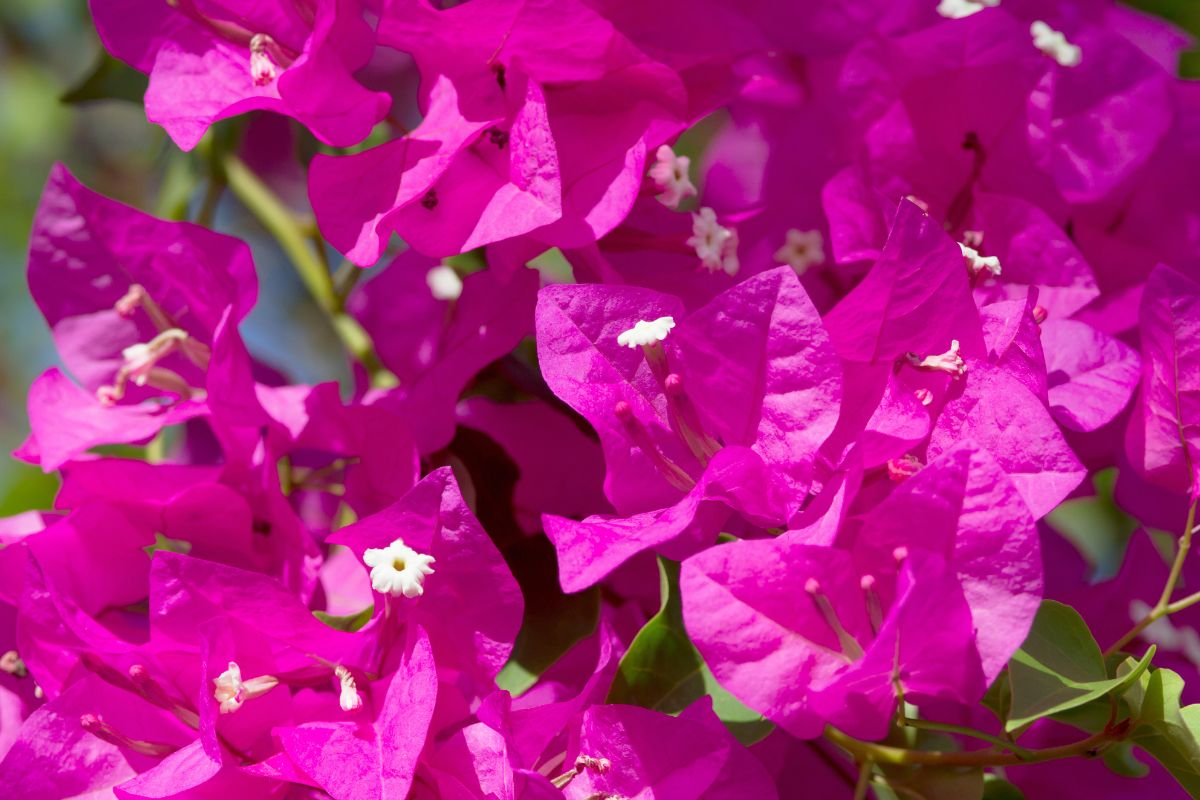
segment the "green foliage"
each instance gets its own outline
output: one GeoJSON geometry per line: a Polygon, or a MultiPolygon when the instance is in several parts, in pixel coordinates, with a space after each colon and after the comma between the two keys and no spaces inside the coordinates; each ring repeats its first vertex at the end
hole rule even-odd
{"type": "Polygon", "coordinates": [[[91,70],[85,78],[62,95],[60,101],[70,104],[104,100],[123,100],[141,104],[148,84],[147,77],[109,55],[106,51],[101,50],[91,70]]]}
{"type": "Polygon", "coordinates": [[[892,781],[891,785],[904,798],[912,798],[922,800],[981,800],[984,792],[983,770],[977,768],[971,769],[951,769],[925,768],[914,771],[906,781],[892,781]]]}
{"type": "Polygon", "coordinates": [[[982,800],[1025,800],[1025,796],[1016,786],[997,776],[989,774],[985,776],[984,780],[982,800]]]}
{"type": "Polygon", "coordinates": [[[1105,763],[1114,773],[1131,778],[1144,777],[1149,769],[1138,757],[1138,749],[1151,756],[1169,771],[1192,797],[1200,798],[1200,704],[1183,707],[1179,704],[1185,681],[1170,669],[1149,669],[1155,650],[1152,646],[1140,660],[1118,654],[1106,661],[1082,619],[1072,608],[1052,601],[1044,601],[1029,636],[983,702],[999,716],[1008,732],[1022,730],[1034,721],[1048,717],[1092,733],[1108,732],[1112,738],[1100,750],[1105,763]]]}
{"type": "Polygon", "coordinates": [[[354,614],[341,616],[335,616],[319,610],[313,611],[313,615],[319,620],[330,627],[340,631],[351,632],[357,631],[364,627],[371,618],[374,612],[374,603],[354,614]]]}
{"type": "Polygon", "coordinates": [[[151,560],[156,552],[163,551],[185,554],[189,554],[192,548],[192,544],[184,540],[173,539],[166,536],[160,532],[155,532],[155,542],[143,548],[151,560]]]}
{"type": "Polygon", "coordinates": [[[607,702],[638,705],[666,713],[678,713],[700,697],[708,695],[713,698],[714,710],[730,730],[745,744],[764,738],[774,726],[746,707],[719,685],[690,640],[684,627],[678,582],[680,568],[679,563],[659,558],[662,599],[660,611],[640,630],[622,659],[607,702]]]}
{"type": "Polygon", "coordinates": [[[1069,607],[1053,601],[1045,601],[1040,608],[1028,638],[1010,662],[1008,673],[1012,701],[1005,727],[1010,733],[1034,721],[1084,705],[1114,692],[1120,692],[1135,681],[1148,667],[1154,651],[1153,646],[1130,673],[1110,678],[1100,649],[1079,614],[1069,607]]]}
{"type": "Polygon", "coordinates": [[[1179,700],[1185,683],[1178,674],[1168,669],[1157,669],[1141,677],[1125,696],[1133,712],[1134,720],[1129,741],[1148,753],[1171,773],[1192,798],[1200,797],[1200,703],[1181,708],[1179,700]]]}
{"type": "Polygon", "coordinates": [[[1048,524],[1070,541],[1092,566],[1094,579],[1103,579],[1115,576],[1119,569],[1128,540],[1139,524],[1117,506],[1114,500],[1114,491],[1117,475],[1115,468],[1097,472],[1093,479],[1094,496],[1065,500],[1047,516],[1048,524]]]}
{"type": "MultiPolygon", "coordinates": [[[[985,773],[980,767],[941,767],[925,765],[897,765],[881,764],[876,766],[875,795],[881,800],[982,800],[985,789],[985,773]],[[886,790],[880,785],[880,781],[886,783],[886,790]]],[[[962,750],[958,740],[944,732],[908,727],[892,733],[886,741],[890,744],[920,751],[953,752],[962,750]]]]}
{"type": "MultiPolygon", "coordinates": [[[[1194,38],[1200,38],[1200,4],[1193,0],[1125,0],[1125,2],[1150,14],[1164,18],[1190,33],[1194,38]]],[[[1180,74],[1184,77],[1195,78],[1200,77],[1200,49],[1193,47],[1182,52],[1180,62],[1180,74]]]]}
{"type": "Polygon", "coordinates": [[[553,547],[544,536],[516,542],[505,549],[505,556],[521,588],[525,604],[522,625],[508,662],[497,677],[498,686],[515,695],[521,694],[533,685],[539,676],[575,644],[595,631],[599,616],[599,591],[596,587],[574,594],[564,594],[559,586],[556,555],[553,547]]]}
{"type": "Polygon", "coordinates": [[[1113,773],[1127,777],[1138,778],[1145,777],[1149,771],[1149,767],[1138,759],[1135,753],[1133,744],[1129,742],[1117,742],[1104,751],[1102,757],[1105,764],[1113,773]]]}

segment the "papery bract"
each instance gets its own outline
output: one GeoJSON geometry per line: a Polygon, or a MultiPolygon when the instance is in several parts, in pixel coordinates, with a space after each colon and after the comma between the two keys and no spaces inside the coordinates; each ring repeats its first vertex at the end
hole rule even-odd
{"type": "Polygon", "coordinates": [[[336,146],[350,146],[367,137],[373,125],[385,116],[392,100],[385,94],[368,91],[350,75],[370,58],[374,35],[363,16],[363,5],[357,0],[320,0],[303,9],[284,2],[245,2],[238,0],[198,3],[192,0],[166,4],[129,0],[116,3],[105,0],[89,3],[102,40],[110,53],[151,77],[145,100],[147,119],[162,125],[181,149],[192,150],[212,123],[242,113],[260,109],[289,115],[309,128],[318,138],[336,146]]]}
{"type": "MultiPolygon", "coordinates": [[[[636,288],[549,287],[539,297],[538,324],[541,367],[550,387],[586,417],[600,435],[609,468],[605,488],[616,509],[631,517],[591,518],[582,523],[546,516],[545,524],[560,553],[563,586],[586,586],[575,573],[587,566],[593,581],[642,548],[665,545],[690,530],[698,512],[718,513],[711,500],[719,499],[759,525],[788,518],[812,481],[816,451],[835,426],[833,403],[840,397],[841,374],[819,317],[791,269],[781,268],[760,274],[725,292],[678,323],[678,328],[646,354],[621,345],[622,330],[646,319],[673,319],[679,307],[675,299],[636,288]],[[621,532],[631,528],[640,532],[636,539],[621,532]]],[[[709,517],[694,529],[682,555],[705,543],[721,520],[709,517]]]]}
{"type": "Polygon", "coordinates": [[[1148,479],[1181,493],[1196,494],[1200,489],[1200,393],[1200,285],[1169,268],[1160,267],[1151,275],[1142,301],[1141,322],[1143,365],[1140,400],[1130,424],[1128,448],[1131,461],[1148,479]]]}
{"type": "Polygon", "coordinates": [[[632,706],[595,706],[584,713],[578,741],[567,755],[577,754],[576,763],[586,759],[564,794],[572,800],[582,800],[597,793],[649,799],[732,798],[751,796],[767,799],[778,796],[762,765],[727,732],[711,709],[711,700],[700,700],[675,717],[632,706]],[[608,767],[591,765],[604,758],[608,767]]]}
{"type": "Polygon", "coordinates": [[[520,590],[496,548],[464,502],[449,467],[440,469],[423,478],[409,493],[387,508],[337,532],[329,541],[347,546],[360,556],[369,547],[382,548],[399,538],[416,551],[435,557],[436,573],[428,579],[428,590],[418,598],[399,598],[399,607],[384,619],[384,600],[377,601],[376,612],[382,625],[406,619],[426,630],[439,668],[460,670],[489,681],[505,663],[520,624],[523,607],[520,590]]]}

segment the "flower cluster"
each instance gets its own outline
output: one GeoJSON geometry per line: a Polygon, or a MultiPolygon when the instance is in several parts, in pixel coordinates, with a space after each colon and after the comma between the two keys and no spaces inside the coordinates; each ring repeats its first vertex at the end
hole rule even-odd
{"type": "Polygon", "coordinates": [[[62,478],[54,508],[0,520],[0,783],[15,797],[587,800],[857,797],[1065,796],[1200,796],[1200,682],[1200,573],[1189,558],[1200,481],[1200,92],[1174,74],[1185,36],[1108,0],[911,0],[852,3],[588,0],[92,0],[94,23],[109,53],[149,77],[145,115],[209,168],[208,199],[260,220],[294,262],[354,368],[351,384],[301,384],[252,354],[239,328],[261,299],[252,249],[210,223],[159,219],[91,191],[60,164],[50,173],[31,233],[27,281],[61,361],[28,390],[29,437],[14,455],[62,478]],[[261,124],[308,178],[304,212],[248,145],[261,124]],[[262,111],[296,123],[266,128],[262,111]]]}

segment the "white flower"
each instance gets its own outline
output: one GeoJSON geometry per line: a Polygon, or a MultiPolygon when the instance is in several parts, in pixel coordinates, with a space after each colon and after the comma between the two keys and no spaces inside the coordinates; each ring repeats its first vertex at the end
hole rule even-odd
{"type": "Polygon", "coordinates": [[[343,711],[351,712],[360,709],[363,703],[361,696],[357,691],[355,679],[346,667],[338,664],[335,668],[335,674],[340,683],[339,705],[343,711]]]}
{"type": "Polygon", "coordinates": [[[966,371],[965,362],[959,354],[960,344],[958,340],[952,340],[950,349],[946,353],[922,357],[909,353],[908,358],[909,362],[919,369],[942,372],[951,376],[956,379],[962,376],[966,371]]]}
{"type": "Polygon", "coordinates": [[[773,257],[777,262],[791,266],[798,275],[803,275],[811,267],[823,264],[825,260],[823,237],[819,230],[803,231],[793,228],[787,231],[785,243],[774,253],[773,257]]]}
{"type": "Polygon", "coordinates": [[[463,282],[456,271],[445,263],[430,269],[426,276],[426,282],[434,298],[443,301],[450,301],[457,300],[461,295],[463,288],[463,282]]]}
{"type": "Polygon", "coordinates": [[[236,662],[230,661],[226,670],[213,680],[215,686],[214,698],[220,703],[220,713],[231,713],[237,711],[247,700],[255,698],[269,691],[279,683],[278,679],[271,675],[261,676],[243,681],[240,666],[236,662]]]}
{"type": "Polygon", "coordinates": [[[396,597],[403,595],[408,598],[414,598],[423,594],[423,584],[425,577],[435,572],[430,566],[435,561],[434,557],[419,553],[409,547],[399,538],[385,548],[372,548],[365,551],[363,558],[364,563],[372,569],[370,574],[373,588],[378,592],[396,597]]]}
{"type": "Polygon", "coordinates": [[[4,653],[0,658],[0,670],[15,677],[22,678],[28,676],[28,669],[16,650],[11,650],[4,653]]]}
{"type": "Polygon", "coordinates": [[[649,321],[641,320],[637,322],[633,328],[624,331],[617,336],[618,345],[635,349],[642,346],[652,345],[665,339],[676,324],[672,316],[665,316],[649,321]]]}
{"type": "Polygon", "coordinates": [[[714,210],[709,207],[703,207],[697,213],[693,213],[693,234],[686,243],[694,248],[704,267],[712,272],[723,270],[730,276],[736,275],[739,269],[739,263],[737,255],[738,237],[735,229],[725,227],[719,224],[714,210]]]}
{"type": "Polygon", "coordinates": [[[965,262],[972,275],[978,275],[984,271],[988,272],[993,276],[999,276],[1001,272],[1001,266],[998,258],[993,256],[989,257],[984,257],[974,248],[964,243],[959,243],[965,262]]]}
{"type": "Polygon", "coordinates": [[[268,51],[268,47],[274,43],[270,36],[260,33],[254,35],[251,39],[249,47],[250,51],[250,69],[252,80],[256,86],[267,86],[277,78],[276,66],[268,51]]]}
{"type": "Polygon", "coordinates": [[[938,14],[949,19],[961,19],[972,15],[988,7],[999,6],[1000,0],[941,0],[936,9],[938,14]]]}
{"type": "Polygon", "coordinates": [[[1055,30],[1043,21],[1037,20],[1031,24],[1030,31],[1035,47],[1064,67],[1075,67],[1081,62],[1081,48],[1069,42],[1061,32],[1055,30]]]}
{"type": "Polygon", "coordinates": [[[677,156],[669,145],[663,144],[656,152],[656,163],[649,169],[649,176],[654,182],[660,193],[656,198],[670,208],[677,208],[682,199],[697,196],[697,190],[690,180],[689,175],[690,159],[685,156],[677,156]]]}

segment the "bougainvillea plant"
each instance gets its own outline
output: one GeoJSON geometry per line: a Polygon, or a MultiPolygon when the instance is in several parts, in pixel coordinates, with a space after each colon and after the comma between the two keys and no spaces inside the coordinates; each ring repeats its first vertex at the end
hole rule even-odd
{"type": "Polygon", "coordinates": [[[29,437],[13,455],[62,479],[54,507],[0,520],[0,784],[6,797],[588,800],[1200,797],[1200,567],[1192,551],[1200,484],[1200,87],[1175,76],[1185,35],[1109,0],[888,0],[803,2],[695,0],[91,0],[93,19],[114,66],[145,81],[145,114],[197,168],[193,201],[166,220],[95,193],[61,164],[50,171],[30,235],[27,283],[59,355],[28,391],[29,437]],[[276,301],[254,265],[283,255],[296,269],[351,377],[308,385],[288,377],[299,365],[256,353],[244,321],[276,301]],[[252,247],[230,233],[258,225],[252,247]]]}

